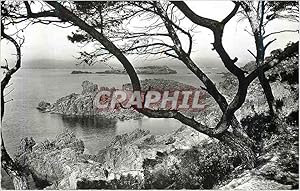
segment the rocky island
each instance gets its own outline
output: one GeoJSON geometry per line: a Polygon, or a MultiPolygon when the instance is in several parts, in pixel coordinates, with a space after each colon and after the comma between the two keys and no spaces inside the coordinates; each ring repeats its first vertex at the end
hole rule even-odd
{"type": "MultiPolygon", "coordinates": [[[[177,73],[176,70],[174,70],[170,68],[167,66],[146,66],[144,67],[135,67],[137,75],[138,74],[154,74],[152,75],[159,74],[175,74],[177,73]]],[[[94,72],[96,73],[85,71],[72,71],[71,74],[127,74],[127,72],[123,69],[109,69],[111,70],[106,70],[102,72],[94,72]]]]}
{"type": "Polygon", "coordinates": [[[72,71],[71,74],[94,74],[92,72],[86,71],[72,71]]]}
{"type": "MultiPolygon", "coordinates": [[[[125,109],[121,108],[117,111],[103,111],[99,112],[95,106],[93,102],[96,95],[99,91],[104,90],[111,90],[115,89],[114,87],[110,88],[106,87],[98,87],[98,85],[93,83],[89,81],[84,81],[82,84],[82,93],[73,93],[59,99],[54,103],[52,104],[45,101],[41,101],[36,108],[43,112],[47,112],[69,116],[79,116],[84,117],[95,116],[104,117],[110,119],[118,119],[122,120],[131,119],[138,119],[144,116],[133,109],[125,109]]],[[[190,90],[197,90],[198,88],[185,84],[173,80],[155,79],[146,79],[141,81],[142,92],[143,91],[149,90],[150,86],[153,89],[162,91],[165,90],[190,90]]],[[[125,84],[122,86],[122,90],[131,90],[131,84],[125,84]]],[[[207,94],[202,94],[207,96],[203,98],[208,98],[207,94]]]]}

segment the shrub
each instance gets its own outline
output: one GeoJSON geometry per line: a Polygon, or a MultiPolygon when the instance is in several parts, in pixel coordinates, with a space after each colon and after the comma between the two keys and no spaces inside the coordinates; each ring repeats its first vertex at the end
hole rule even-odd
{"type": "Polygon", "coordinates": [[[241,120],[241,124],[246,128],[246,132],[249,137],[253,140],[254,140],[254,151],[257,152],[261,152],[263,145],[263,140],[265,139],[269,139],[274,132],[276,131],[276,127],[272,121],[272,117],[263,113],[261,114],[255,114],[253,117],[249,116],[241,120]]]}
{"type": "Polygon", "coordinates": [[[121,175],[119,179],[114,179],[110,181],[100,180],[94,180],[92,181],[85,179],[82,180],[77,182],[77,188],[80,189],[142,189],[143,187],[143,182],[140,177],[135,177],[129,174],[130,175],[121,175]]]}
{"type": "Polygon", "coordinates": [[[160,157],[156,157],[156,159],[149,159],[144,161],[144,168],[145,188],[148,189],[210,189],[212,188],[226,178],[241,161],[237,158],[237,153],[232,152],[228,147],[217,141],[214,141],[210,143],[207,142],[200,146],[186,151],[175,151],[168,156],[160,157]],[[170,158],[177,158],[170,166],[170,158]]]}

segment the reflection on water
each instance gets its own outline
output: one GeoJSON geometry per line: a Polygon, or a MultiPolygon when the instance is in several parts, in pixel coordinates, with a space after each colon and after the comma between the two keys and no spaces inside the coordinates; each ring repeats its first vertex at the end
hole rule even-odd
{"type": "Polygon", "coordinates": [[[85,153],[95,154],[109,144],[114,137],[118,135],[131,132],[138,128],[140,129],[149,130],[153,134],[158,135],[170,132],[177,129],[181,126],[181,123],[173,119],[154,119],[144,118],[137,120],[130,120],[122,121],[114,119],[109,119],[98,117],[74,117],[60,116],[62,120],[64,127],[74,132],[76,136],[84,141],[85,147],[85,153]]]}
{"type": "Polygon", "coordinates": [[[111,128],[116,126],[117,120],[115,119],[109,119],[101,117],[78,117],[62,116],[62,120],[65,126],[69,126],[71,128],[78,128],[76,127],[85,128],[93,129],[104,128],[111,128]]]}
{"type": "Polygon", "coordinates": [[[85,152],[87,153],[96,154],[99,150],[104,148],[105,146],[109,144],[109,143],[116,134],[116,128],[117,120],[113,119],[109,119],[98,117],[73,117],[61,116],[64,127],[65,127],[69,129],[74,132],[76,136],[84,141],[85,147],[85,152]]]}

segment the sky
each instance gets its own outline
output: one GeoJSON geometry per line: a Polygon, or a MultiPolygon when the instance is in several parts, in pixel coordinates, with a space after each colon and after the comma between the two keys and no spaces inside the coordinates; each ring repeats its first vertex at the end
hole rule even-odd
{"type": "MultiPolygon", "coordinates": [[[[23,68],[75,68],[78,62],[75,58],[78,54],[83,49],[77,45],[70,42],[67,37],[71,32],[76,30],[76,27],[66,28],[61,28],[51,25],[35,24],[25,29],[23,34],[26,38],[22,48],[23,68]],[[43,61],[43,66],[40,65],[43,61]]],[[[247,48],[255,52],[254,38],[244,31],[246,27],[249,31],[250,29],[247,21],[238,22],[239,17],[235,16],[225,27],[223,42],[225,48],[232,58],[239,57],[238,65],[243,65],[254,59],[247,50],[247,48]]],[[[194,37],[195,41],[193,48],[192,58],[199,66],[220,65],[221,61],[216,52],[212,50],[213,35],[209,30],[199,26],[194,37]]],[[[234,5],[231,1],[188,1],[187,3],[194,12],[202,16],[218,20],[221,20],[233,9],[234,5]]],[[[283,33],[275,36],[277,40],[269,47],[267,52],[277,48],[282,48],[290,41],[296,41],[299,37],[299,33],[283,33]]],[[[162,62],[170,64],[178,64],[178,61],[169,59],[159,60],[156,58],[144,60],[145,58],[129,56],[129,60],[135,65],[139,65],[143,63],[155,65],[162,62]]],[[[272,22],[266,31],[276,31],[284,29],[299,29],[299,24],[281,20],[272,22]]],[[[11,54],[12,46],[5,42],[1,42],[1,62],[3,65],[5,57],[12,64],[15,56],[11,54]]],[[[112,59],[107,64],[115,64],[121,67],[116,59],[112,59]]],[[[181,24],[188,26],[193,23],[187,20],[181,24]]],[[[106,65],[101,64],[93,66],[93,68],[102,67],[106,65]]]]}

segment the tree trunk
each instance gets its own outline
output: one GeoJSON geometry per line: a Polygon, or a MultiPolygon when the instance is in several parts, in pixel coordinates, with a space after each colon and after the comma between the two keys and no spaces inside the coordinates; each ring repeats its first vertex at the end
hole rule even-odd
{"type": "MultiPolygon", "coordinates": [[[[266,97],[267,101],[269,107],[270,115],[275,117],[276,119],[276,111],[275,107],[274,98],[271,87],[267,79],[263,70],[264,69],[261,69],[258,74],[258,78],[261,85],[263,89],[265,97],[266,97]]],[[[266,46],[265,48],[263,36],[261,30],[258,30],[254,32],[254,35],[257,53],[256,57],[256,61],[257,67],[259,67],[263,65],[265,60],[265,52],[266,46]]]]}
{"type": "MultiPolygon", "coordinates": [[[[258,74],[258,78],[261,85],[268,104],[270,116],[272,117],[272,122],[276,127],[278,132],[281,132],[285,129],[282,126],[281,120],[279,118],[278,114],[276,110],[275,103],[275,99],[269,82],[267,79],[263,70],[260,70],[258,74]]],[[[259,39],[263,37],[260,37],[258,36],[256,41],[257,47],[257,60],[256,58],[257,67],[259,67],[264,64],[265,59],[265,55],[263,41],[262,39],[259,39]]]]}
{"type": "Polygon", "coordinates": [[[238,153],[238,155],[242,162],[242,166],[248,169],[251,169],[255,167],[256,159],[255,153],[253,151],[243,140],[243,138],[237,136],[232,133],[226,131],[218,137],[218,141],[219,140],[227,145],[234,151],[238,153]]]}
{"type": "Polygon", "coordinates": [[[275,100],[272,92],[271,87],[264,73],[265,72],[260,72],[258,76],[259,81],[263,89],[265,96],[266,97],[270,112],[271,117],[272,116],[276,116],[275,100]]]}

